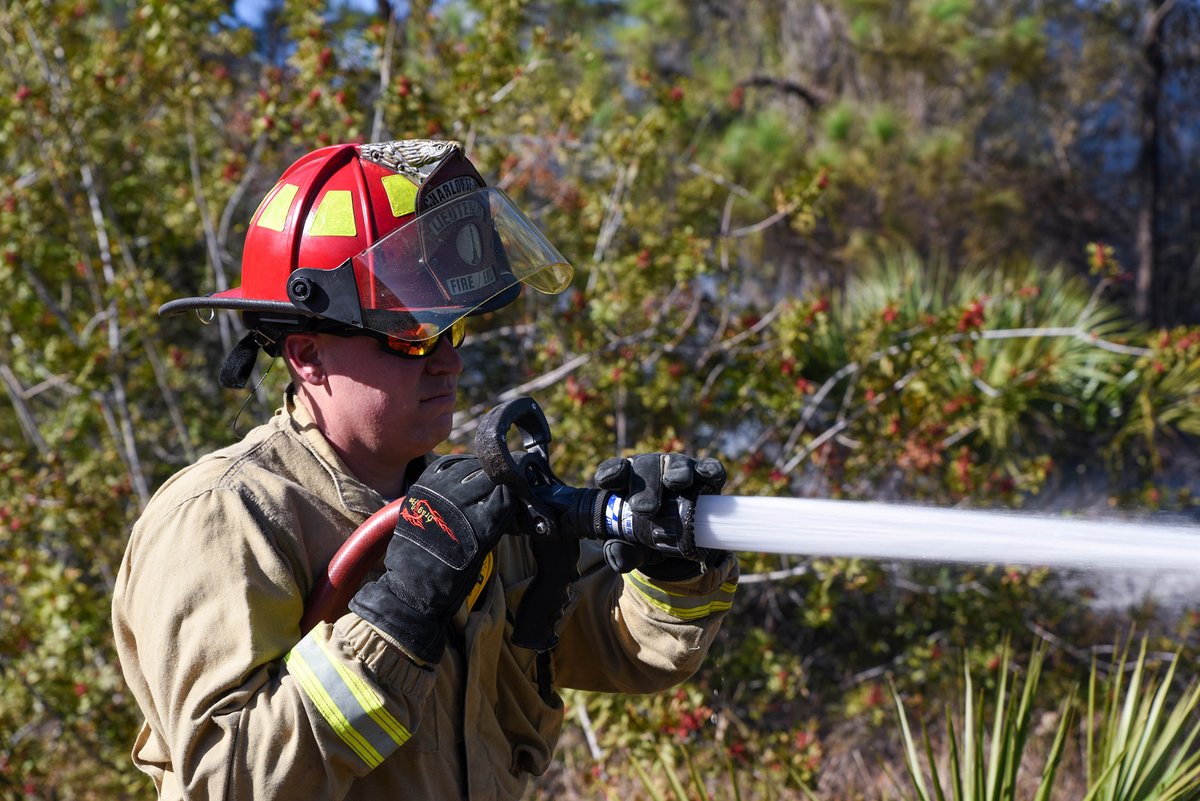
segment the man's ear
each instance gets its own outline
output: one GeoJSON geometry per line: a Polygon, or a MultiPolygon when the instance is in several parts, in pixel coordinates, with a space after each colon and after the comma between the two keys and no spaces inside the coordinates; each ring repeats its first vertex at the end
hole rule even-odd
{"type": "Polygon", "coordinates": [[[321,358],[320,339],[314,334],[298,333],[288,335],[282,344],[282,353],[293,375],[297,380],[310,385],[323,385],[327,377],[321,358]]]}

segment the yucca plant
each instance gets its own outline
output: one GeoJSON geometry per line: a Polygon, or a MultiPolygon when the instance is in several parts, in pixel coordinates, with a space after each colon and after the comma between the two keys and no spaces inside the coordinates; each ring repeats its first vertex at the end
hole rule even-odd
{"type": "MultiPolygon", "coordinates": [[[[844,429],[849,440],[892,444],[892,452],[864,458],[865,465],[902,463],[914,444],[927,449],[930,463],[941,464],[960,454],[965,466],[988,464],[992,469],[961,482],[984,502],[991,500],[979,486],[1001,484],[989,474],[998,471],[1036,491],[1036,462],[1078,449],[1090,454],[1089,441],[1111,427],[1126,409],[1132,365],[1145,350],[1124,344],[1143,335],[1100,290],[1065,269],[1029,262],[953,269],[945,262],[898,249],[862,266],[839,293],[788,309],[778,327],[789,377],[804,376],[802,420],[783,450],[794,453],[803,429],[812,433],[816,442],[779,461],[791,471],[824,439],[815,436],[827,428],[844,429]]],[[[1161,425],[1184,429],[1175,421],[1195,410],[1185,402],[1161,425]]],[[[1149,405],[1161,407],[1156,394],[1149,405]]]]}
{"type": "MultiPolygon", "coordinates": [[[[1200,683],[1194,680],[1180,695],[1175,685],[1178,660],[1172,660],[1159,679],[1147,665],[1147,645],[1143,639],[1137,658],[1131,661],[1127,645],[1105,681],[1096,662],[1089,675],[1086,714],[1080,735],[1085,741],[1087,791],[1081,801],[1195,801],[1200,798],[1200,683]]],[[[1014,801],[1019,797],[1017,779],[1030,745],[1035,696],[1044,660],[1043,648],[1032,654],[1019,695],[1014,681],[1011,689],[1007,647],[1002,655],[991,727],[985,725],[982,698],[975,696],[970,670],[966,670],[961,726],[956,727],[948,712],[946,734],[947,753],[940,764],[926,729],[918,745],[898,693],[893,692],[913,798],[922,801],[1014,801]]],[[[1059,722],[1032,801],[1050,801],[1072,725],[1073,690],[1061,704],[1059,722]]]]}
{"type": "Polygon", "coordinates": [[[1119,460],[1136,461],[1139,455],[1146,454],[1156,468],[1161,466],[1160,446],[1180,433],[1200,437],[1200,328],[1193,327],[1160,332],[1154,337],[1146,354],[1135,362],[1126,379],[1128,398],[1115,435],[1107,449],[1119,460]]]}
{"type": "Polygon", "coordinates": [[[978,430],[982,438],[1001,453],[1018,446],[1018,442],[1033,429],[1056,436],[1064,427],[1063,415],[1073,417],[1088,428],[1106,420],[1120,404],[1117,385],[1135,358],[1118,343],[1134,336],[1138,328],[1122,317],[1118,306],[1100,297],[1100,292],[1064,268],[1033,263],[967,267],[955,273],[941,260],[925,261],[904,251],[885,255],[850,281],[845,292],[845,324],[857,329],[870,324],[872,316],[890,305],[915,347],[920,347],[922,320],[952,318],[961,312],[958,328],[929,330],[947,347],[961,369],[937,373],[936,380],[949,398],[964,394],[979,396],[978,430]]]}
{"type": "Polygon", "coordinates": [[[1196,748],[1200,727],[1200,683],[1194,679],[1178,699],[1172,700],[1178,658],[1171,661],[1161,678],[1155,678],[1146,665],[1147,646],[1144,639],[1136,660],[1130,663],[1128,646],[1122,652],[1107,688],[1100,686],[1097,667],[1093,665],[1089,682],[1087,711],[1089,721],[1095,721],[1086,732],[1088,794],[1083,801],[1190,801],[1200,798],[1200,751],[1196,748]]]}
{"type": "MultiPolygon", "coordinates": [[[[1045,657],[1044,649],[1034,650],[1027,667],[1022,687],[1010,668],[1010,648],[1006,645],[1002,652],[993,706],[994,718],[989,728],[985,720],[983,694],[976,694],[970,670],[966,668],[960,724],[956,726],[951,712],[947,711],[945,767],[941,769],[927,729],[922,728],[921,745],[917,742],[899,694],[893,691],[905,754],[905,762],[914,798],[920,801],[1013,801],[1019,797],[1017,779],[1033,734],[1034,703],[1045,657]],[[920,763],[923,751],[925,766],[920,763]]],[[[1074,694],[1070,693],[1060,706],[1060,719],[1033,801],[1048,801],[1063,754],[1069,728],[1074,694]]]]}

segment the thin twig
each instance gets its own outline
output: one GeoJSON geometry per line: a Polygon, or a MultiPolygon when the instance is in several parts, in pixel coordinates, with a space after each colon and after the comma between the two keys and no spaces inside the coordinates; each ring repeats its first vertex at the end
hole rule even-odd
{"type": "Polygon", "coordinates": [[[831,391],[843,378],[858,371],[860,367],[858,363],[852,362],[840,368],[822,384],[805,405],[799,420],[790,433],[781,452],[781,457],[775,461],[777,467],[783,466],[782,455],[792,451],[795,447],[800,437],[807,428],[809,422],[831,391]]]}
{"type": "Polygon", "coordinates": [[[598,763],[603,762],[604,754],[600,747],[597,735],[584,701],[581,696],[576,695],[574,706],[576,714],[593,760],[598,763]]]}
{"type": "Polygon", "coordinates": [[[380,58],[379,81],[379,94],[375,103],[370,142],[377,142],[382,139],[384,115],[384,102],[391,80],[391,60],[399,22],[396,15],[389,15],[387,22],[387,29],[384,46],[380,58]]]}
{"type": "Polygon", "coordinates": [[[975,332],[969,338],[975,340],[998,340],[1020,338],[1076,338],[1089,345],[1114,353],[1139,357],[1146,356],[1153,352],[1150,349],[1119,344],[1102,339],[1078,326],[1067,327],[1023,328],[975,332]]]}
{"type": "MultiPolygon", "coordinates": [[[[554,384],[591,360],[594,354],[586,353],[577,356],[556,368],[531,380],[505,390],[496,396],[496,404],[519,397],[554,384]]],[[[477,405],[468,410],[455,412],[452,437],[458,437],[469,433],[478,427],[479,417],[489,409],[491,405],[477,405]]]]}
{"type": "Polygon", "coordinates": [[[149,483],[142,465],[135,435],[135,425],[130,412],[130,407],[122,380],[114,375],[111,379],[116,407],[120,417],[122,438],[129,460],[132,485],[137,494],[140,508],[144,508],[150,497],[149,483]]]}
{"type": "MultiPolygon", "coordinates": [[[[185,109],[186,123],[186,142],[189,158],[189,166],[195,201],[200,216],[208,258],[209,266],[214,277],[215,289],[220,292],[229,288],[224,267],[223,241],[213,224],[204,190],[198,148],[193,131],[194,127],[192,110],[190,106],[185,109]]],[[[232,345],[232,338],[227,325],[223,325],[219,328],[224,348],[229,349],[232,345]]]]}
{"type": "Polygon", "coordinates": [[[761,232],[785,219],[800,206],[805,202],[803,197],[794,200],[768,217],[756,223],[730,231],[722,236],[732,239],[743,238],[761,232]]]}
{"type": "Polygon", "coordinates": [[[760,573],[754,573],[742,575],[738,578],[738,585],[765,583],[779,581],[806,575],[812,571],[812,564],[807,561],[789,568],[760,573]]]}
{"type": "Polygon", "coordinates": [[[694,174],[702,176],[723,187],[742,198],[763,205],[767,205],[747,189],[693,161],[688,166],[689,170],[694,174]]]}
{"type": "Polygon", "coordinates": [[[547,61],[535,56],[522,68],[503,86],[492,94],[489,99],[489,103],[496,104],[505,98],[519,83],[523,79],[543,65],[547,61]]]}
{"type": "MultiPolygon", "coordinates": [[[[731,313],[731,304],[723,302],[720,306],[720,317],[717,325],[711,337],[696,361],[697,365],[701,366],[706,365],[718,349],[728,327],[731,313]]],[[[732,192],[726,199],[723,210],[718,241],[718,254],[722,274],[728,276],[731,271],[731,267],[726,239],[731,222],[734,199],[732,192]]]]}
{"type": "Polygon", "coordinates": [[[26,402],[26,393],[19,381],[7,363],[0,363],[0,377],[6,388],[17,415],[19,424],[25,437],[36,449],[41,456],[47,455],[50,451],[48,444],[41,434],[34,415],[26,402]]]}
{"type": "MultiPolygon", "coordinates": [[[[838,687],[844,690],[880,676],[888,672],[904,661],[908,656],[908,649],[887,662],[869,669],[859,672],[842,681],[838,687]]],[[[925,638],[925,646],[931,646],[944,639],[946,635],[944,631],[938,631],[932,633],[925,638]]]]}
{"type": "Polygon", "coordinates": [[[787,306],[789,301],[785,299],[780,301],[758,321],[750,327],[720,344],[720,349],[728,351],[747,339],[759,333],[770,325],[782,312],[787,306]]]}
{"type": "Polygon", "coordinates": [[[923,365],[919,368],[915,368],[893,383],[889,391],[879,393],[866,404],[828,429],[805,446],[800,453],[786,463],[782,469],[784,473],[789,473],[793,470],[810,455],[829,440],[843,431],[855,420],[867,411],[876,408],[893,393],[900,391],[928,365],[923,365]]]}
{"type": "Polygon", "coordinates": [[[608,248],[620,227],[624,216],[622,201],[625,190],[626,184],[632,182],[638,171],[639,162],[636,158],[618,173],[617,179],[609,195],[606,206],[605,216],[601,223],[592,257],[594,262],[602,263],[605,259],[608,248]]]}

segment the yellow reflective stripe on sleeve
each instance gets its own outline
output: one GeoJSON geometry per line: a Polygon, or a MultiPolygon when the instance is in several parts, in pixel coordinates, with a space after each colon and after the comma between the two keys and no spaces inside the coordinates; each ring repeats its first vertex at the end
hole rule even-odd
{"type": "Polygon", "coordinates": [[[290,674],[296,678],[302,689],[334,731],[368,767],[373,769],[383,762],[383,756],[354,729],[304,658],[294,650],[285,657],[285,663],[290,674]]]}
{"type": "Polygon", "coordinates": [[[735,582],[725,582],[713,593],[701,596],[688,596],[672,593],[652,583],[647,577],[635,571],[624,575],[625,583],[635,591],[651,606],[677,619],[687,621],[697,620],[717,612],[725,611],[731,608],[736,586],[735,582]]]}
{"type": "Polygon", "coordinates": [[[385,707],[382,697],[358,675],[331,654],[314,632],[310,633],[284,657],[288,671],[297,679],[303,691],[333,730],[369,768],[374,768],[409,739],[411,733],[385,707]]]}
{"type": "Polygon", "coordinates": [[[362,709],[391,739],[397,747],[403,745],[412,734],[386,709],[382,697],[368,684],[344,664],[331,656],[324,643],[318,640],[314,640],[324,656],[335,669],[362,709]]]}

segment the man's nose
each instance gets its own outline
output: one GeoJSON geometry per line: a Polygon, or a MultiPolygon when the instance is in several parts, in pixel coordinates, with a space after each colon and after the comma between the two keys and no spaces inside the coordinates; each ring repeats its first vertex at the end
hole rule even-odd
{"type": "Polygon", "coordinates": [[[433,353],[428,357],[427,364],[428,371],[436,374],[461,373],[464,366],[461,354],[451,343],[448,336],[443,336],[436,346],[433,353]]]}

